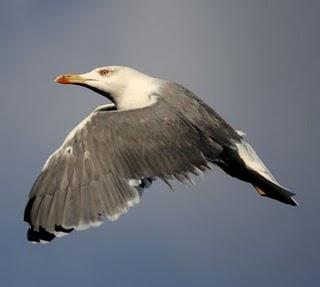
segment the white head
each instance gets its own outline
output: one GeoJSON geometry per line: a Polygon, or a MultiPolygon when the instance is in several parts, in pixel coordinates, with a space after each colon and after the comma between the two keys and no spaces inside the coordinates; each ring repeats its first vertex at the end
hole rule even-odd
{"type": "Polygon", "coordinates": [[[151,94],[155,92],[159,85],[160,80],[149,76],[131,68],[122,66],[108,66],[97,68],[87,73],[81,74],[63,74],[58,76],[54,81],[61,84],[70,84],[84,86],[108,98],[116,104],[118,108],[125,109],[139,107],[147,105],[151,94]]]}

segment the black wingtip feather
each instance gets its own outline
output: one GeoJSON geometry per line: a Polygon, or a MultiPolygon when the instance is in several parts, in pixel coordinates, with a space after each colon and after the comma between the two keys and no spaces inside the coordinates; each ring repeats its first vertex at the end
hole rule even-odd
{"type": "MultiPolygon", "coordinates": [[[[49,242],[53,240],[56,236],[46,230],[41,226],[39,227],[39,231],[34,230],[34,226],[32,225],[30,216],[32,208],[34,202],[36,197],[32,197],[34,198],[30,198],[26,206],[24,213],[24,221],[28,223],[30,226],[27,233],[27,237],[28,241],[35,243],[45,242],[49,242]]],[[[61,226],[62,225],[57,226],[56,224],[55,229],[55,231],[58,232],[69,233],[73,231],[73,228],[67,229],[61,226]]]]}
{"type": "MultiPolygon", "coordinates": [[[[28,241],[35,243],[45,242],[49,242],[53,240],[53,239],[57,237],[53,234],[47,231],[42,227],[40,225],[39,230],[40,231],[35,231],[31,225],[27,233],[27,237],[28,241]]],[[[55,231],[58,232],[62,232],[67,234],[73,231],[74,230],[73,228],[67,229],[61,226],[55,226],[55,231]]]]}
{"type": "Polygon", "coordinates": [[[30,221],[30,215],[33,204],[35,200],[35,197],[31,198],[30,198],[26,206],[24,213],[24,221],[30,224],[31,222],[30,223],[31,219],[30,221]]]}
{"type": "Polygon", "coordinates": [[[28,241],[33,242],[49,242],[53,240],[56,236],[55,235],[48,232],[46,230],[41,227],[39,227],[39,231],[36,231],[31,228],[33,227],[30,227],[28,231],[27,236],[28,241]]]}

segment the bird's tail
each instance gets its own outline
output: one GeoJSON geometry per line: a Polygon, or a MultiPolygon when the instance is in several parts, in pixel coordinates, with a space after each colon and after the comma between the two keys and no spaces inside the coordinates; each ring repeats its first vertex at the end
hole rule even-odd
{"type": "Polygon", "coordinates": [[[290,205],[298,205],[297,201],[295,201],[293,197],[295,194],[291,192],[287,189],[281,186],[274,177],[253,149],[250,144],[243,140],[237,145],[238,150],[238,154],[246,166],[248,174],[248,181],[254,186],[256,190],[260,195],[268,197],[290,205]]]}

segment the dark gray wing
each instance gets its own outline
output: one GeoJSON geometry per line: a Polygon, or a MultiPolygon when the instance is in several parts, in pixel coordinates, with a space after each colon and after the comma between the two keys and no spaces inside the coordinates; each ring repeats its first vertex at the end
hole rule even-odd
{"type": "Polygon", "coordinates": [[[139,202],[139,189],[130,182],[141,182],[141,179],[158,177],[167,180],[174,177],[182,181],[188,178],[189,173],[197,174],[199,170],[204,171],[208,169],[208,162],[213,162],[223,150],[222,145],[212,136],[211,123],[203,122],[208,115],[201,115],[201,104],[188,96],[186,101],[182,96],[179,106],[170,101],[170,92],[167,96],[160,96],[155,104],[141,109],[122,111],[112,111],[108,108],[99,108],[77,126],[68,136],[60,148],[49,158],[30,192],[30,199],[25,212],[25,219],[30,225],[29,240],[34,241],[44,240],[49,241],[56,235],[64,234],[74,229],[81,229],[86,227],[99,225],[104,217],[114,220],[127,211],[129,207],[139,202]]]}

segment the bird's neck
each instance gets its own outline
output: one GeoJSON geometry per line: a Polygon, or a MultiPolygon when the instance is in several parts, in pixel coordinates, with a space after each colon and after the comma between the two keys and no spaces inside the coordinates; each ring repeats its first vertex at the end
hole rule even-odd
{"type": "Polygon", "coordinates": [[[121,93],[114,97],[114,101],[116,106],[118,110],[126,110],[142,108],[148,106],[152,104],[156,101],[156,97],[154,96],[159,90],[161,84],[161,80],[149,77],[149,78],[138,79],[129,83],[121,92],[121,93]]]}

